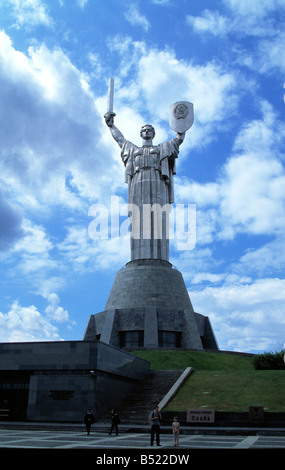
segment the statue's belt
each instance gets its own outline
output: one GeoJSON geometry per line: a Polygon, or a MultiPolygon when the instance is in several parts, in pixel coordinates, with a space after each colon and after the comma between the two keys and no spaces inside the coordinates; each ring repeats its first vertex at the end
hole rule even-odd
{"type": "Polygon", "coordinates": [[[160,172],[161,174],[161,167],[156,165],[157,166],[144,165],[140,165],[142,166],[135,166],[134,169],[134,173],[136,173],[142,170],[146,170],[153,169],[160,172]]]}

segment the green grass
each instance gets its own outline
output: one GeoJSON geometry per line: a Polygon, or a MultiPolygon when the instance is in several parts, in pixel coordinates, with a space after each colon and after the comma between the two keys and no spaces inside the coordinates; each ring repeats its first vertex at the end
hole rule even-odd
{"type": "Polygon", "coordinates": [[[194,372],[165,409],[178,411],[182,410],[199,408],[212,408],[218,411],[248,411],[248,406],[263,406],[266,411],[285,411],[284,397],[285,377],[284,371],[243,371],[239,370],[235,371],[205,371],[199,370],[194,372]]]}
{"type": "Polygon", "coordinates": [[[223,353],[214,353],[203,351],[164,350],[160,351],[137,351],[133,353],[137,356],[149,360],[151,365],[151,369],[155,370],[178,369],[184,369],[190,366],[200,370],[253,370],[252,358],[247,356],[223,353]]]}
{"type": "Polygon", "coordinates": [[[184,411],[188,409],[203,408],[213,408],[217,411],[248,411],[248,406],[263,406],[266,411],[285,411],[284,395],[285,383],[285,370],[254,370],[252,358],[245,356],[221,353],[212,353],[201,351],[139,351],[134,354],[150,361],[152,369],[184,369],[191,365],[195,370],[164,410],[184,411]]]}

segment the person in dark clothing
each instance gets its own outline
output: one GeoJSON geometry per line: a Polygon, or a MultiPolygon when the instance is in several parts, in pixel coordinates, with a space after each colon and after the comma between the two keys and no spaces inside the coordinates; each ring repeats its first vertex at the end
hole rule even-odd
{"type": "Polygon", "coordinates": [[[154,440],[154,436],[156,436],[156,442],[157,446],[160,446],[160,426],[162,418],[160,411],[158,406],[155,406],[153,411],[151,415],[151,424],[152,422],[151,431],[151,446],[153,446],[154,440]]]}
{"type": "Polygon", "coordinates": [[[86,425],[86,429],[88,436],[90,433],[91,426],[95,421],[94,417],[92,411],[92,410],[93,409],[89,408],[84,417],[84,424],[86,425]]]}
{"type": "Polygon", "coordinates": [[[111,412],[111,426],[110,430],[109,435],[111,435],[114,428],[115,428],[116,434],[117,436],[118,434],[118,424],[120,424],[120,419],[118,414],[116,410],[112,409],[111,412]]]}

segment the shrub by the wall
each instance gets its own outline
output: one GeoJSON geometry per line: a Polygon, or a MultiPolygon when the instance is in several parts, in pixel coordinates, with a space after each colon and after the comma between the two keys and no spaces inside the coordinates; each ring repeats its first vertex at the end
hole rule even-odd
{"type": "Polygon", "coordinates": [[[280,370],[285,369],[285,364],[284,360],[285,350],[281,350],[283,351],[273,353],[271,352],[266,352],[262,354],[258,354],[253,357],[253,364],[255,369],[258,370],[280,370]]]}

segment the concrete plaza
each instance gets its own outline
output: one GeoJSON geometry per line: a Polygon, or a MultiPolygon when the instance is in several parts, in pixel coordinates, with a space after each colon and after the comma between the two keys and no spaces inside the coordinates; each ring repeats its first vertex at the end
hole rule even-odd
{"type": "MultiPolygon", "coordinates": [[[[171,432],[162,428],[160,446],[150,446],[150,433],[148,427],[130,430],[121,427],[118,435],[109,436],[108,427],[92,426],[90,435],[86,434],[85,427],[78,425],[61,427],[47,424],[40,426],[18,425],[6,425],[0,422],[0,449],[84,449],[153,449],[154,453],[160,450],[177,450],[173,445],[173,437],[171,432]]],[[[253,430],[237,429],[229,431],[220,429],[216,432],[213,428],[211,432],[185,429],[180,435],[180,450],[195,449],[285,449],[285,429],[273,430],[253,430]]]]}

